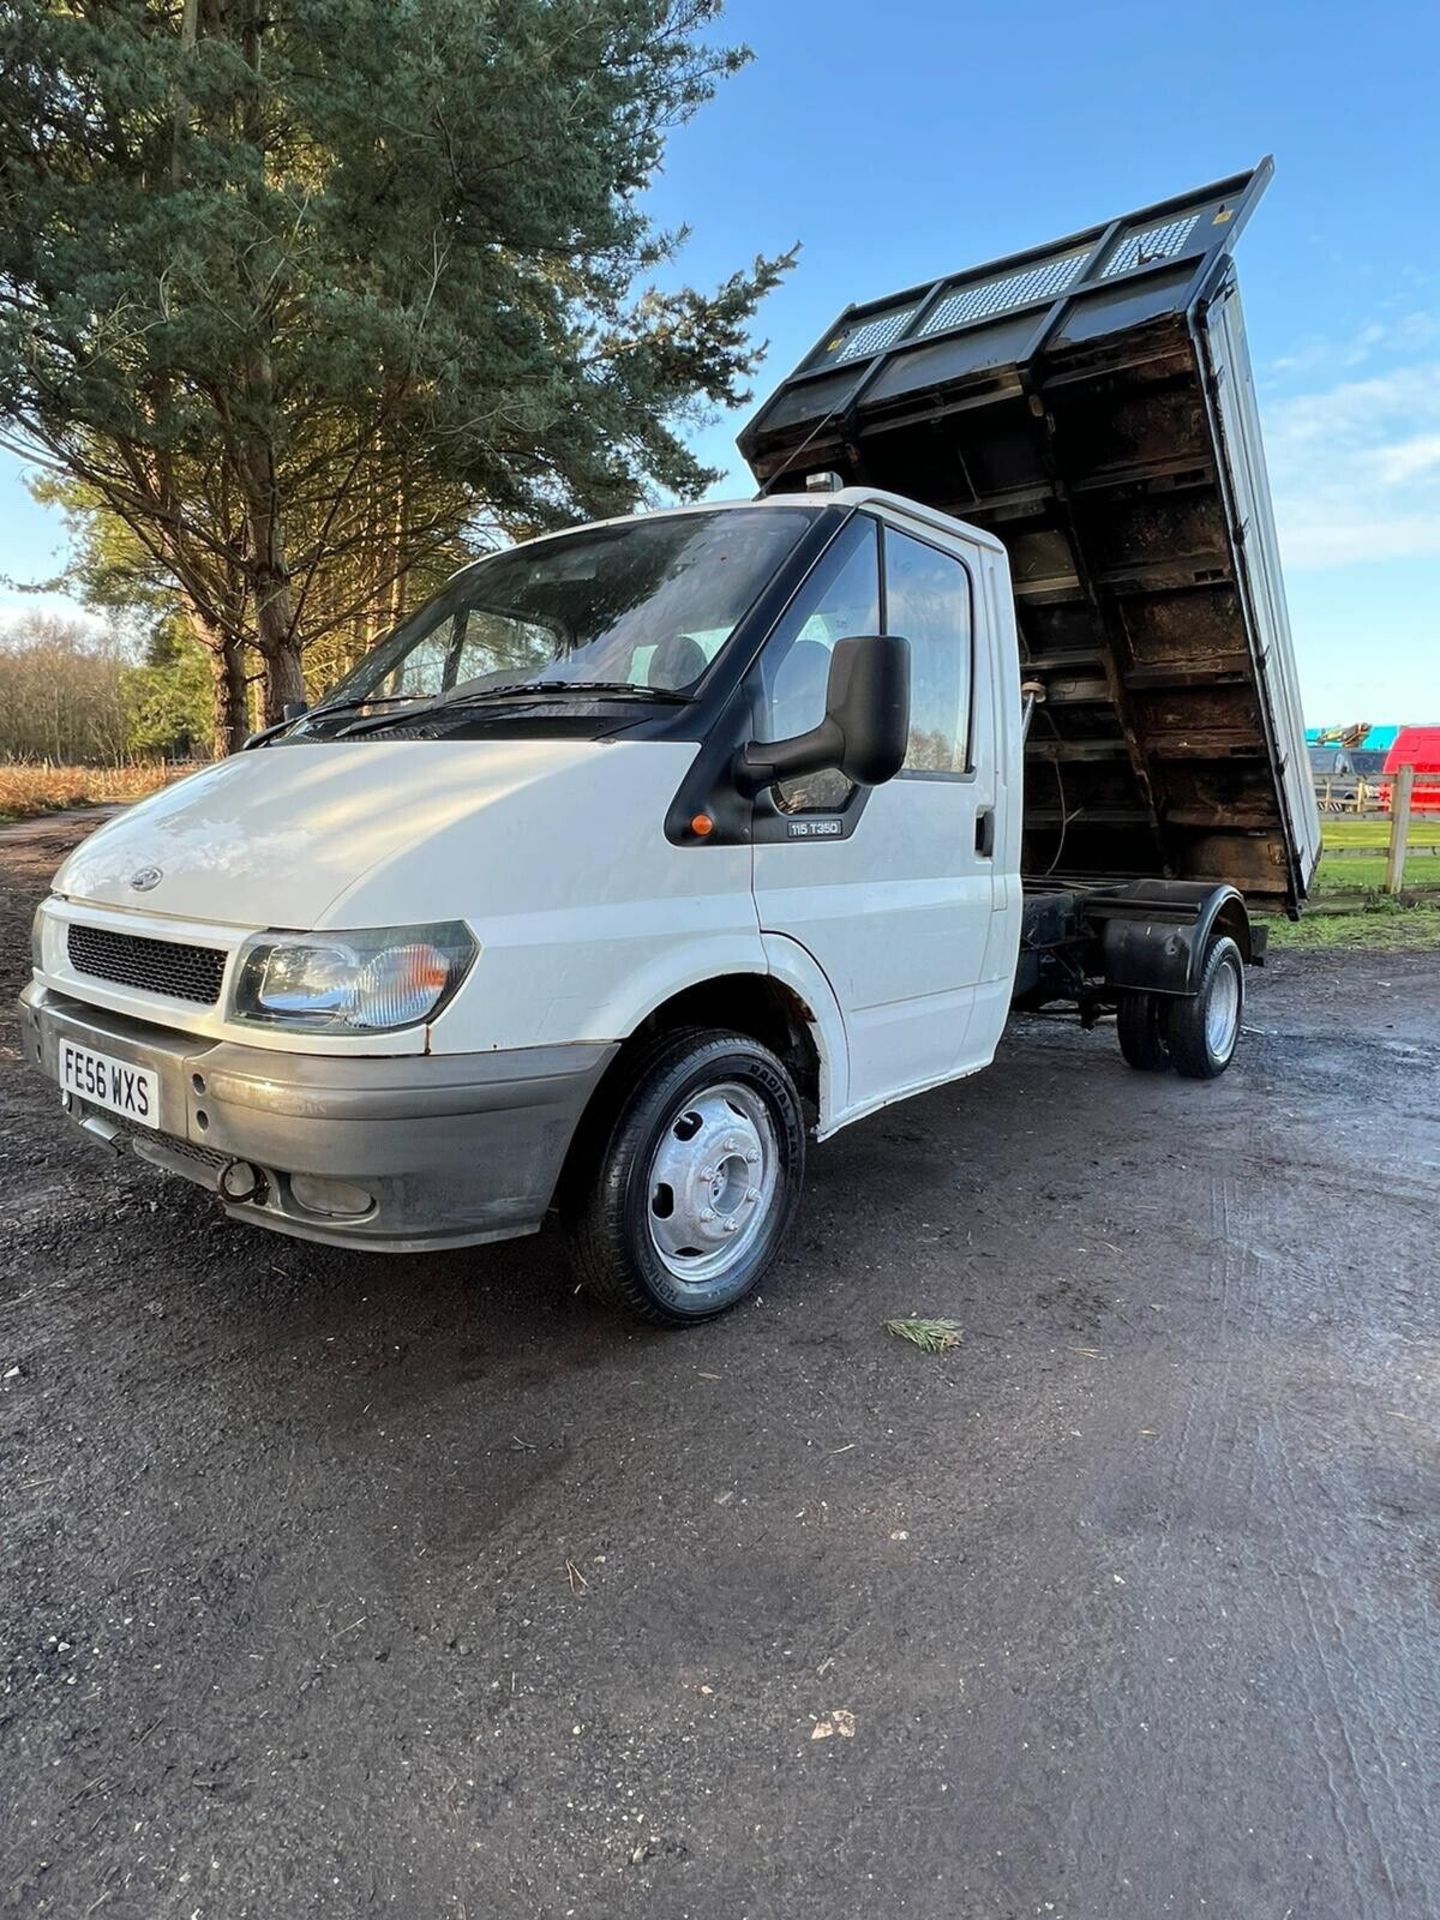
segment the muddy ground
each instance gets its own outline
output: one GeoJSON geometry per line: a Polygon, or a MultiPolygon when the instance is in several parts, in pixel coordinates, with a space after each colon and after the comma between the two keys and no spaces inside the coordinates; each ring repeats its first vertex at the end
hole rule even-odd
{"type": "Polygon", "coordinates": [[[687,1336],[642,1333],[574,1296],[553,1238],[415,1261],[327,1253],[221,1222],[203,1195],[72,1134],[52,1091],[15,1063],[13,1020],[29,907],[75,827],[0,844],[5,893],[0,1368],[5,1513],[0,1598],[8,1656],[0,1737],[0,1912],[107,1920],[381,1914],[477,1920],[751,1920],[858,1912],[932,1920],[1333,1920],[1439,1911],[1440,1329],[1434,1296],[1440,1163],[1440,966],[1425,956],[1280,955],[1255,983],[1241,1063],[1213,1087],[1128,1073],[1110,1037],[1036,1019],[1016,1025],[993,1072],[861,1126],[815,1153],[801,1232],[761,1300],[687,1336]],[[886,1336],[884,1319],[915,1308],[962,1323],[960,1351],[933,1359],[886,1336]]]}

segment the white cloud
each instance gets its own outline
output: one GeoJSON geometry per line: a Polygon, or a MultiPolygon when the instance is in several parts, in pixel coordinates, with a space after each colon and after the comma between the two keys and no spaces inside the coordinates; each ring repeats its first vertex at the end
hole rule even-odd
{"type": "Polygon", "coordinates": [[[1345,340],[1324,336],[1309,336],[1288,353],[1272,361],[1266,369],[1263,383],[1267,389],[1297,378],[1348,371],[1374,361],[1424,351],[1440,339],[1440,312],[1419,309],[1390,314],[1370,322],[1345,340]]]}
{"type": "Polygon", "coordinates": [[[1398,486],[1431,474],[1440,464],[1440,433],[1432,433],[1376,450],[1373,457],[1377,479],[1384,486],[1398,486]]]}
{"type": "Polygon", "coordinates": [[[1282,551],[1288,568],[1329,569],[1361,561],[1440,556],[1440,361],[1427,361],[1263,403],[1262,418],[1282,551]]]}

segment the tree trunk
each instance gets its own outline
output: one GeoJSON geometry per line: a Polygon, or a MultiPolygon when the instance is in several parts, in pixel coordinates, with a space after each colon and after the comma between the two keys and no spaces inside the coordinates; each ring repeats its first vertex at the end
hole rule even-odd
{"type": "MultiPolygon", "coordinates": [[[[248,568],[250,592],[254,607],[256,644],[264,665],[264,725],[271,725],[283,720],[286,706],[305,700],[300,641],[295,629],[293,596],[276,509],[274,481],[247,488],[247,516],[253,557],[248,568]]],[[[254,466],[247,461],[246,481],[253,479],[254,466]]]]}
{"type": "Polygon", "coordinates": [[[268,726],[283,720],[286,706],[303,703],[306,698],[300,650],[293,632],[288,579],[268,589],[268,598],[258,580],[255,589],[258,646],[264,665],[264,724],[268,726]]]}
{"type": "MultiPolygon", "coordinates": [[[[305,700],[300,644],[282,525],[273,444],[259,435],[247,439],[239,449],[239,465],[249,539],[248,585],[254,608],[257,646],[264,664],[264,723],[268,726],[283,720],[285,707],[305,700]]],[[[267,354],[259,353],[253,362],[248,398],[250,409],[263,417],[271,402],[272,372],[267,354]]]]}
{"type": "Polygon", "coordinates": [[[391,631],[400,624],[404,609],[406,588],[404,561],[404,546],[406,495],[403,479],[398,486],[394,512],[390,562],[392,579],[389,591],[388,627],[391,631]]]}
{"type": "Polygon", "coordinates": [[[239,751],[250,731],[249,690],[242,644],[232,635],[225,635],[219,652],[215,657],[217,688],[217,723],[216,746],[217,755],[226,755],[239,751]]]}
{"type": "MultiPolygon", "coordinates": [[[[253,556],[248,571],[255,618],[256,643],[264,665],[264,724],[268,726],[283,720],[286,706],[304,701],[305,695],[299,639],[295,629],[293,597],[276,508],[273,480],[248,490],[247,515],[253,556]]],[[[253,471],[247,463],[247,480],[253,471]]]]}
{"type": "Polygon", "coordinates": [[[206,648],[211,664],[214,701],[214,754],[221,758],[238,751],[251,730],[244,644],[239,636],[191,611],[191,619],[195,635],[206,648]]]}

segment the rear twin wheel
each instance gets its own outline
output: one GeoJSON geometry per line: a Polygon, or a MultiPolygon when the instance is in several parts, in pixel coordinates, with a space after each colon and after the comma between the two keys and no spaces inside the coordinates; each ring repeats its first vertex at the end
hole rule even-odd
{"type": "Polygon", "coordinates": [[[1117,1004],[1117,1026],[1119,1043],[1123,1057],[1130,1066],[1141,1071],[1160,1071],[1170,1066],[1170,1056],[1165,1034],[1165,1005],[1160,996],[1138,991],[1125,991],[1120,994],[1117,1004]]]}
{"type": "Polygon", "coordinates": [[[1244,965],[1238,946],[1229,936],[1218,936],[1209,944],[1196,993],[1181,998],[1138,992],[1123,992],[1117,1004],[1118,1035],[1122,1053],[1131,1067],[1154,1072],[1172,1064],[1182,1076],[1201,1080],[1218,1077],[1229,1065],[1240,1036],[1244,1003],[1244,965]]]}

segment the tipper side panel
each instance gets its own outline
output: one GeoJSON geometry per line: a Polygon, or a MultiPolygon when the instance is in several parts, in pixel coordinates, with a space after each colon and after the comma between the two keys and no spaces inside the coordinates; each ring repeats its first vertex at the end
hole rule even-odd
{"type": "Polygon", "coordinates": [[[1253,398],[1220,393],[1226,380],[1249,385],[1242,329],[1227,327],[1218,353],[1209,318],[1234,298],[1232,243],[1270,174],[1265,167],[1054,244],[845,314],[741,435],[741,449],[764,488],[793,488],[818,471],[898,492],[993,531],[1008,547],[1025,675],[1046,689],[1027,744],[1024,870],[1034,877],[1085,880],[1147,875],[1231,881],[1256,901],[1293,910],[1305,893],[1318,842],[1289,637],[1253,398]]]}

